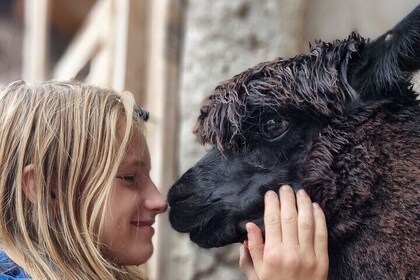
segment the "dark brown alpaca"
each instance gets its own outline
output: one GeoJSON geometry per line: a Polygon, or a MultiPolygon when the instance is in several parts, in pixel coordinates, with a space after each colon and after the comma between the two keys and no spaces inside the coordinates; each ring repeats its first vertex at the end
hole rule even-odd
{"type": "Polygon", "coordinates": [[[320,204],[326,213],[329,229],[330,279],[420,279],[420,106],[410,81],[414,72],[420,69],[420,5],[392,29],[372,42],[352,33],[347,40],[328,43],[318,42],[309,53],[287,60],[280,59],[263,63],[245,71],[217,87],[201,111],[196,130],[201,141],[214,146],[203,158],[177,181],[168,194],[171,224],[177,231],[189,233],[192,241],[203,247],[216,247],[245,240],[245,223],[251,220],[263,228],[263,195],[268,190],[277,190],[280,185],[289,184],[296,190],[303,188],[320,204]]]}

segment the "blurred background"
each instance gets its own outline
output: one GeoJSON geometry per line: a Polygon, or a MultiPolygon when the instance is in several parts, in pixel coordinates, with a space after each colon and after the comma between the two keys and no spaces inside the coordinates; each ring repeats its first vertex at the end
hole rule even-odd
{"type": "MultiPolygon", "coordinates": [[[[308,50],[308,43],[320,39],[327,41],[346,38],[352,30],[373,39],[391,28],[418,4],[418,0],[347,0],[343,1],[329,0],[306,1],[301,0],[63,0],[0,0],[0,85],[18,79],[32,81],[50,79],[78,79],[121,90],[130,90],[135,96],[137,103],[151,111],[151,116],[147,131],[147,137],[152,156],[153,178],[164,194],[175,180],[201,157],[206,150],[198,144],[192,131],[203,100],[222,81],[258,63],[279,57],[288,58],[308,50]]],[[[156,249],[154,255],[146,267],[151,280],[165,280],[244,279],[238,267],[239,245],[233,245],[223,248],[207,250],[201,249],[191,242],[187,235],[177,233],[171,229],[166,214],[159,218],[155,239],[156,249]]]]}

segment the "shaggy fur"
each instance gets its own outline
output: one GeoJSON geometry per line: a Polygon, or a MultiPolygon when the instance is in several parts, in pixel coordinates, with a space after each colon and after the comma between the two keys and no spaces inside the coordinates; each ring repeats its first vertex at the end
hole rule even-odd
{"type": "Polygon", "coordinates": [[[263,195],[268,190],[277,190],[280,185],[289,184],[296,190],[303,188],[320,204],[326,213],[329,231],[330,279],[419,279],[420,253],[420,108],[410,81],[414,72],[420,69],[420,5],[392,29],[372,42],[354,33],[345,40],[329,43],[319,42],[306,54],[287,60],[280,59],[260,64],[236,76],[217,87],[202,110],[195,130],[202,142],[215,146],[177,181],[168,194],[171,224],[177,231],[189,233],[192,241],[203,247],[215,247],[242,241],[246,238],[245,223],[252,220],[263,229],[263,195]]]}

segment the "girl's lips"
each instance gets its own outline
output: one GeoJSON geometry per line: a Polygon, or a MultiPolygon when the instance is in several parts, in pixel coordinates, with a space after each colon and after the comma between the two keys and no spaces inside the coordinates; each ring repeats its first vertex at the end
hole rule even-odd
{"type": "Polygon", "coordinates": [[[149,226],[151,227],[154,223],[154,221],[133,221],[129,222],[134,226],[139,227],[145,226],[149,226]]]}
{"type": "Polygon", "coordinates": [[[154,221],[133,221],[129,223],[136,228],[138,230],[147,231],[152,233],[153,235],[155,230],[153,227],[154,221]]]}

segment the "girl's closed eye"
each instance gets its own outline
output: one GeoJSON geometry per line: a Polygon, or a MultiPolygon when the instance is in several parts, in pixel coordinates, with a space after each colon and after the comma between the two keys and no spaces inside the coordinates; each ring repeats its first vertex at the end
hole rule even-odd
{"type": "Polygon", "coordinates": [[[120,174],[122,175],[117,175],[116,178],[126,182],[129,183],[134,183],[136,179],[136,175],[134,174],[120,174]]]}

